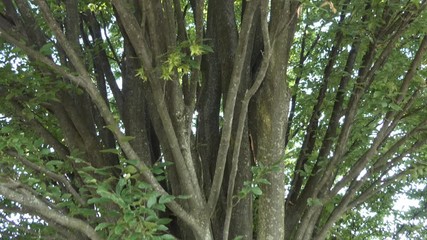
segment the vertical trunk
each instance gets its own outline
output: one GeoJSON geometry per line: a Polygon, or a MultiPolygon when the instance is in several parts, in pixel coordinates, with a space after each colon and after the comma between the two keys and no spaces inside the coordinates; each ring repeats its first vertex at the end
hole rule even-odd
{"type": "MultiPolygon", "coordinates": [[[[210,189],[211,181],[211,176],[213,177],[216,164],[217,154],[220,138],[220,120],[218,116],[220,111],[221,99],[224,107],[226,101],[225,97],[227,92],[233,68],[234,56],[236,51],[238,35],[236,23],[234,15],[234,2],[226,0],[209,1],[208,9],[207,38],[212,38],[214,53],[210,54],[206,57],[204,62],[206,65],[205,82],[200,99],[201,106],[200,110],[200,127],[199,142],[204,144],[198,146],[202,158],[203,166],[209,166],[209,170],[204,172],[206,176],[204,185],[209,186],[206,190],[210,189]],[[205,153],[203,149],[207,150],[205,153]]],[[[230,168],[227,166],[218,203],[211,220],[213,233],[216,239],[221,239],[225,215],[227,193],[228,173],[230,168]]],[[[229,148],[229,153],[232,152],[229,148]]]]}
{"type": "Polygon", "coordinates": [[[256,125],[255,131],[256,135],[255,141],[256,145],[256,158],[260,165],[267,168],[272,168],[277,166],[278,170],[270,170],[265,177],[271,184],[261,186],[263,193],[259,199],[258,204],[258,234],[257,239],[284,239],[284,194],[284,168],[282,160],[283,156],[283,149],[286,119],[289,106],[289,95],[287,87],[282,77],[276,76],[272,76],[270,71],[258,96],[255,105],[256,115],[254,121],[256,125]]]}
{"type": "MultiPolygon", "coordinates": [[[[253,25],[251,29],[250,38],[248,42],[248,51],[243,70],[241,83],[236,103],[235,122],[233,136],[233,140],[237,134],[237,122],[241,111],[245,111],[243,104],[244,95],[251,86],[254,80],[262,58],[262,42],[260,10],[258,9],[254,14],[254,18],[253,25]]],[[[233,206],[229,234],[229,239],[233,239],[236,237],[240,236],[244,239],[253,239],[253,217],[254,219],[253,204],[254,198],[250,193],[247,196],[237,201],[233,200],[233,206]]],[[[237,196],[241,190],[245,187],[245,182],[248,182],[252,180],[252,173],[251,169],[254,164],[254,158],[251,147],[249,122],[245,120],[243,130],[243,135],[241,142],[238,164],[238,169],[235,181],[234,191],[233,195],[237,196]]],[[[230,149],[230,156],[233,151],[235,142],[230,149]]],[[[242,6],[242,15],[245,10],[245,6],[242,6]]],[[[228,162],[231,163],[232,159],[228,162]]],[[[231,164],[229,166],[231,169],[231,164]]]]}
{"type": "Polygon", "coordinates": [[[127,135],[134,137],[136,138],[130,142],[139,156],[145,156],[145,161],[147,165],[151,165],[155,157],[151,148],[148,132],[149,120],[147,117],[146,102],[143,90],[143,81],[135,76],[139,63],[133,50],[129,43],[129,41],[125,40],[124,49],[125,59],[124,57],[125,67],[123,77],[123,93],[124,99],[123,104],[123,120],[127,135]]]}
{"type": "Polygon", "coordinates": [[[285,137],[287,126],[287,120],[289,109],[290,94],[286,74],[291,46],[296,23],[296,10],[297,4],[291,1],[273,1],[271,7],[271,12],[270,33],[275,40],[272,46],[273,53],[270,62],[269,68],[263,84],[260,89],[255,99],[253,109],[254,112],[252,124],[256,149],[256,159],[261,167],[267,168],[267,174],[263,177],[271,183],[267,184],[261,186],[263,193],[258,200],[257,225],[257,238],[271,240],[281,239],[285,238],[284,224],[285,214],[284,208],[285,196],[283,155],[284,153],[285,137]]]}

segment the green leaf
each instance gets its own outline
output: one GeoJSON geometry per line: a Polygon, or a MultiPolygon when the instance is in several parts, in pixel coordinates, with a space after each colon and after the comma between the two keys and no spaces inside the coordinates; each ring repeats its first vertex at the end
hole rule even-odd
{"type": "Polygon", "coordinates": [[[62,166],[63,164],[63,162],[58,160],[52,160],[48,162],[47,161],[46,166],[47,168],[52,171],[55,171],[55,169],[62,166]]]}
{"type": "Polygon", "coordinates": [[[173,219],[167,218],[161,218],[159,219],[158,219],[157,223],[162,225],[166,225],[170,223],[172,220],[173,219]]]}
{"type": "Polygon", "coordinates": [[[157,203],[157,196],[153,194],[151,195],[150,196],[147,201],[147,207],[150,208],[155,204],[157,203]]]}
{"type": "Polygon", "coordinates": [[[153,211],[153,214],[150,215],[145,218],[145,221],[155,222],[157,219],[157,217],[153,211]]]}
{"type": "Polygon", "coordinates": [[[154,167],[152,170],[153,173],[157,175],[159,175],[163,173],[164,171],[162,168],[154,167]]]}
{"type": "Polygon", "coordinates": [[[257,182],[257,183],[262,184],[270,185],[271,184],[268,180],[263,178],[264,179],[259,179],[257,182]]]}
{"type": "Polygon", "coordinates": [[[135,137],[133,136],[123,136],[119,139],[126,142],[128,142],[135,139],[135,137]]]}
{"type": "Polygon", "coordinates": [[[163,204],[154,204],[152,208],[158,210],[163,211],[161,212],[165,212],[166,208],[167,207],[163,204]]]}
{"type": "Polygon", "coordinates": [[[76,207],[75,209],[74,207],[71,215],[75,216],[78,215],[85,217],[89,217],[94,216],[95,212],[95,210],[93,209],[84,208],[80,208],[76,207]]]}
{"type": "Polygon", "coordinates": [[[159,199],[159,204],[165,204],[170,202],[174,200],[175,198],[174,196],[170,195],[161,195],[159,199]]]}
{"type": "Polygon", "coordinates": [[[258,195],[256,196],[262,195],[263,192],[262,191],[258,186],[256,186],[252,188],[251,191],[254,195],[258,195]]]}
{"type": "Polygon", "coordinates": [[[150,189],[151,187],[151,185],[145,182],[142,182],[138,183],[137,187],[143,189],[150,189]]]}
{"type": "Polygon", "coordinates": [[[123,225],[119,224],[120,225],[116,225],[115,229],[114,227],[114,232],[115,234],[120,235],[124,232],[125,228],[123,225]]]}
{"type": "Polygon", "coordinates": [[[162,162],[158,162],[154,165],[155,167],[164,168],[170,166],[171,166],[175,163],[167,161],[166,161],[162,162]]]}
{"type": "Polygon", "coordinates": [[[113,226],[113,224],[111,223],[107,223],[106,222],[98,224],[95,228],[95,231],[98,231],[108,227],[113,226]]]}
{"type": "Polygon", "coordinates": [[[400,111],[402,109],[401,106],[395,103],[390,103],[389,105],[392,110],[396,111],[400,111]]]}
{"type": "Polygon", "coordinates": [[[147,239],[143,237],[145,236],[144,235],[140,233],[132,233],[127,240],[134,240],[147,239]]]}
{"type": "Polygon", "coordinates": [[[165,234],[161,236],[161,239],[166,240],[175,240],[176,239],[173,235],[169,234],[165,234]]]}
{"type": "Polygon", "coordinates": [[[41,150],[41,154],[46,155],[50,154],[51,153],[50,149],[44,148],[41,150]]]}
{"type": "Polygon", "coordinates": [[[34,141],[34,145],[35,147],[39,147],[42,146],[43,142],[44,143],[43,139],[39,138],[34,141]]]}
{"type": "Polygon", "coordinates": [[[166,231],[169,229],[164,225],[158,225],[157,228],[158,231],[166,231]]]}
{"type": "Polygon", "coordinates": [[[127,182],[127,180],[123,178],[120,178],[116,186],[115,193],[116,191],[116,194],[120,195],[122,190],[123,190],[123,189],[127,182]]]}
{"type": "Polygon", "coordinates": [[[144,70],[142,67],[138,69],[136,75],[134,76],[136,76],[143,80],[143,81],[147,81],[148,79],[145,74],[144,70]]]}
{"type": "Polygon", "coordinates": [[[89,3],[87,6],[91,12],[95,12],[97,9],[97,8],[96,4],[92,3],[89,3]]]}
{"type": "Polygon", "coordinates": [[[104,149],[99,151],[102,153],[110,153],[118,155],[120,154],[120,151],[117,149],[104,149]]]}
{"type": "Polygon", "coordinates": [[[140,164],[139,160],[133,159],[127,159],[125,162],[134,166],[138,166],[140,164]]]}
{"type": "Polygon", "coordinates": [[[307,204],[310,206],[321,206],[322,204],[321,200],[317,198],[308,198],[307,200],[307,204]]]}
{"type": "Polygon", "coordinates": [[[126,166],[123,170],[124,172],[130,174],[134,174],[138,172],[138,171],[134,166],[130,165],[126,166]]]}
{"type": "Polygon", "coordinates": [[[190,51],[192,56],[196,56],[201,55],[203,54],[203,50],[200,45],[196,44],[192,44],[190,47],[190,51]]]}
{"type": "Polygon", "coordinates": [[[166,179],[166,176],[162,175],[158,175],[157,177],[156,175],[156,180],[160,182],[166,179]]]}
{"type": "Polygon", "coordinates": [[[212,47],[208,45],[203,44],[202,47],[202,48],[205,54],[206,53],[213,53],[214,51],[212,47]]]}
{"type": "Polygon", "coordinates": [[[36,178],[31,177],[30,176],[27,180],[28,185],[33,186],[35,184],[40,182],[40,180],[36,178]]]}
{"type": "Polygon", "coordinates": [[[191,198],[191,195],[179,195],[175,197],[182,200],[186,200],[191,198]]]}
{"type": "Polygon", "coordinates": [[[53,52],[54,47],[54,43],[50,42],[49,42],[45,44],[40,48],[40,53],[44,54],[42,55],[47,55],[47,56],[52,54],[53,52]]]}
{"type": "Polygon", "coordinates": [[[123,199],[120,198],[120,197],[115,194],[105,190],[106,189],[97,189],[97,193],[101,196],[109,199],[115,203],[122,207],[126,207],[126,204],[123,199]]]}

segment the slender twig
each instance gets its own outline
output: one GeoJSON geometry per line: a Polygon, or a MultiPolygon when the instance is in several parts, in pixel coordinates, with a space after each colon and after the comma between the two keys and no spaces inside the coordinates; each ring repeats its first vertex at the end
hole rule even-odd
{"type": "Polygon", "coordinates": [[[82,205],[86,205],[86,202],[74,188],[70,182],[63,176],[55,173],[47,169],[28,160],[24,157],[20,155],[15,151],[11,150],[7,150],[6,153],[14,157],[26,166],[34,170],[44,174],[52,179],[61,183],[62,183],[65,188],[68,192],[72,194],[76,201],[82,205]]]}
{"type": "MultiPolygon", "coordinates": [[[[102,21],[102,25],[101,29],[103,30],[106,41],[108,45],[113,56],[112,59],[116,62],[119,67],[121,67],[121,61],[117,54],[109,36],[109,34],[106,29],[107,23],[106,25],[105,19],[105,15],[104,17],[103,11],[100,11],[102,21]]],[[[90,14],[92,14],[91,12],[90,14]]]]}
{"type": "Polygon", "coordinates": [[[37,3],[45,19],[47,24],[54,34],[59,43],[66,53],[78,73],[81,74],[86,81],[90,81],[90,74],[89,74],[75,49],[72,46],[72,45],[67,39],[65,35],[61,30],[55,19],[52,14],[45,0],[36,0],[37,3]]]}

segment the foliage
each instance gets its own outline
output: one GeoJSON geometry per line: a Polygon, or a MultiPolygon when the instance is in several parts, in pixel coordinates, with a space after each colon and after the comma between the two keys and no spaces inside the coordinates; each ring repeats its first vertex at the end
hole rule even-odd
{"type": "Polygon", "coordinates": [[[427,69],[427,1],[335,1],[253,0],[249,1],[153,0],[144,1],[94,0],[77,1],[25,0],[2,0],[0,7],[0,239],[328,239],[414,239],[426,236],[426,218],[427,134],[426,89],[427,69]],[[403,209],[396,208],[403,198],[414,203],[403,209]]]}

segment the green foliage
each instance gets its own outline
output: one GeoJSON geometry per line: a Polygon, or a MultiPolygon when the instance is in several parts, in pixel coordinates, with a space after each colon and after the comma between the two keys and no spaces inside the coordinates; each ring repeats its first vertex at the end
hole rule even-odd
{"type": "Polygon", "coordinates": [[[261,191],[261,186],[266,184],[270,184],[270,182],[266,179],[266,175],[270,174],[268,173],[279,171],[279,166],[280,162],[278,161],[277,163],[270,166],[265,166],[261,164],[260,162],[258,166],[251,167],[251,171],[253,176],[251,181],[248,181],[244,182],[244,186],[238,194],[238,198],[240,199],[245,198],[248,194],[252,194],[255,196],[259,196],[263,194],[262,189],[261,191]]]}
{"type": "Polygon", "coordinates": [[[107,10],[107,6],[106,2],[100,1],[95,1],[95,3],[91,3],[93,2],[87,4],[87,8],[91,11],[94,12],[98,12],[102,11],[103,12],[107,10]]]}
{"type": "MultiPolygon", "coordinates": [[[[109,176],[109,168],[95,168],[87,164],[86,167],[81,167],[80,174],[82,176],[88,191],[81,191],[82,195],[96,191],[95,195],[91,194],[87,195],[88,201],[88,207],[67,205],[71,210],[72,214],[86,217],[90,216],[99,215],[106,219],[116,219],[114,223],[108,222],[101,222],[97,223],[96,230],[102,233],[109,239],[172,239],[172,237],[168,232],[167,224],[171,221],[169,218],[160,217],[159,212],[165,212],[166,208],[166,204],[175,199],[175,197],[170,195],[161,195],[154,191],[150,185],[142,181],[140,175],[134,171],[130,172],[125,169],[125,174],[118,179],[109,176]],[[108,178],[100,180],[99,176],[104,176],[108,178]]],[[[164,173],[159,169],[169,164],[159,164],[152,170],[157,172],[159,176],[164,173]]],[[[65,201],[61,206],[65,206],[65,201]]],[[[124,168],[131,167],[126,165],[124,168]]],[[[76,158],[75,160],[83,162],[76,158]]]]}
{"type": "Polygon", "coordinates": [[[147,81],[148,79],[144,72],[144,70],[142,66],[141,69],[140,67],[135,75],[136,76],[143,80],[143,81],[147,81]]]}
{"type": "MultiPolygon", "coordinates": [[[[178,80],[181,82],[183,76],[189,74],[194,70],[198,68],[197,62],[195,61],[194,57],[213,52],[213,50],[210,46],[203,44],[198,43],[194,40],[188,40],[179,43],[176,47],[168,52],[163,58],[165,59],[161,67],[161,78],[164,80],[178,80]]],[[[136,76],[140,78],[144,81],[148,79],[142,67],[137,70],[136,76]]]]}
{"type": "Polygon", "coordinates": [[[323,205],[320,199],[316,198],[308,198],[307,203],[309,206],[321,206],[323,205]]]}
{"type": "MultiPolygon", "coordinates": [[[[199,142],[200,126],[214,129],[219,136],[224,130],[224,109],[229,78],[226,73],[234,66],[222,66],[221,51],[239,52],[219,44],[220,34],[241,36],[242,13],[251,1],[234,1],[228,22],[238,24],[229,29],[238,33],[227,33],[227,27],[210,23],[207,12],[216,7],[214,1],[152,1],[151,7],[156,6],[154,17],[162,21],[150,22],[151,12],[140,11],[148,6],[137,1],[126,1],[130,10],[127,17],[135,17],[142,37],[151,48],[154,41],[159,40],[161,52],[152,51],[153,72],[148,73],[135,53],[131,33],[111,1],[101,0],[78,0],[76,29],[69,29],[70,1],[48,1],[47,3],[56,22],[88,72],[96,93],[84,90],[69,80],[86,74],[77,73],[78,66],[48,25],[39,6],[31,1],[26,12],[17,4],[0,3],[1,24],[18,24],[10,35],[19,34],[18,40],[73,76],[62,74],[2,38],[0,44],[0,177],[19,181],[52,209],[81,220],[94,227],[99,234],[108,239],[174,239],[169,230],[171,220],[166,206],[175,199],[191,215],[195,214],[186,200],[192,195],[175,196],[159,194],[141,175],[149,170],[161,186],[170,193],[185,191],[178,171],[165,171],[177,157],[171,151],[180,151],[186,160],[193,160],[198,177],[189,181],[199,183],[206,197],[214,172],[214,162],[206,163],[199,142]],[[165,96],[156,102],[150,99],[151,81],[164,80],[160,86],[165,96]],[[196,33],[195,4],[206,3],[201,10],[201,32],[196,33]],[[139,159],[129,159],[122,144],[130,144],[137,154],[149,153],[139,159]],[[100,110],[110,111],[116,123],[107,123],[100,110]],[[97,93],[108,107],[102,110],[93,100],[97,93]],[[77,193],[70,191],[67,185],[46,173],[64,178],[77,193]],[[173,32],[157,32],[163,20],[173,32]],[[192,146],[188,150],[167,144],[176,140],[183,146],[192,146]],[[26,163],[10,155],[11,151],[24,158],[26,163]],[[147,169],[137,169],[141,160],[148,165],[147,169]],[[209,115],[206,124],[199,122],[203,114],[209,115]],[[119,138],[111,134],[120,131],[127,135],[119,138]],[[169,119],[174,131],[163,127],[169,119]],[[167,116],[158,114],[162,103],[167,116]]],[[[298,22],[287,67],[287,78],[268,72],[268,76],[288,81],[291,109],[284,163],[267,166],[252,163],[252,157],[238,160],[254,165],[234,199],[238,202],[251,198],[257,216],[257,199],[264,194],[263,187],[268,184],[267,175],[284,171],[288,192],[292,190],[293,177],[299,177],[300,189],[296,198],[307,195],[301,192],[311,188],[327,190],[288,204],[285,208],[300,207],[293,213],[305,213],[310,209],[321,209],[314,232],[319,231],[344,198],[351,185],[364,181],[352,199],[362,196],[372,185],[377,192],[362,203],[347,210],[330,230],[329,237],[345,239],[400,238],[419,239],[427,235],[425,220],[427,162],[427,147],[414,148],[426,139],[426,127],[418,125],[426,120],[426,86],[427,70],[425,53],[408,86],[402,85],[426,32],[427,14],[421,1],[346,1],[302,0],[294,20],[298,22]],[[321,197],[353,171],[363,157],[368,155],[360,174],[344,184],[335,196],[321,197]],[[419,202],[405,210],[392,208],[400,195],[419,202]],[[384,124],[391,124],[384,140],[370,152],[384,124]],[[328,179],[320,185],[307,186],[309,181],[325,175],[328,179]],[[329,172],[323,172],[334,158],[338,159],[329,172]],[[347,70],[354,49],[354,66],[347,70]],[[363,71],[373,67],[379,67],[366,75],[363,71]],[[393,28],[408,23],[404,28],[393,28]],[[324,156],[318,154],[326,148],[324,156]],[[335,113],[339,117],[331,121],[335,113]]],[[[26,211],[19,205],[0,196],[0,237],[7,239],[52,235],[57,232],[47,219],[25,214],[12,214],[26,211]]],[[[241,88],[235,101],[240,102],[246,86],[250,87],[264,53],[257,11],[248,45],[248,54],[244,64],[241,88]]],[[[279,42],[273,30],[276,23],[270,18],[269,26],[272,46],[279,42]]],[[[247,117],[247,128],[249,132],[258,127],[251,124],[252,112],[247,117]]],[[[208,144],[220,144],[214,140],[207,139],[208,144]]],[[[267,5],[272,8],[276,2],[271,1],[267,5]]],[[[187,170],[192,166],[177,166],[187,170]]],[[[272,112],[287,109],[268,109],[272,112]]],[[[287,24],[281,31],[289,31],[287,24]]],[[[1,29],[1,35],[10,29],[1,29]]]]}
{"type": "Polygon", "coordinates": [[[118,211],[121,217],[114,223],[103,222],[97,225],[96,230],[101,231],[107,230],[108,234],[108,239],[171,239],[170,235],[166,233],[168,228],[166,226],[171,220],[167,218],[159,218],[158,211],[165,212],[165,204],[173,200],[172,196],[160,195],[155,192],[147,184],[134,184],[137,175],[127,178],[120,178],[117,183],[115,189],[109,189],[104,185],[100,185],[96,190],[99,196],[89,200],[89,204],[101,204],[107,202],[113,202],[119,207],[118,211]]]}
{"type": "MultiPolygon", "coordinates": [[[[93,219],[94,216],[99,215],[106,219],[112,218],[117,219],[117,223],[103,222],[92,222],[97,224],[96,230],[108,237],[108,239],[174,239],[168,232],[167,224],[172,220],[159,216],[159,212],[165,212],[167,203],[176,198],[170,195],[161,195],[154,191],[151,186],[141,181],[141,176],[134,170],[129,172],[130,165],[126,165],[122,171],[126,173],[119,179],[110,176],[111,167],[95,168],[79,157],[69,157],[73,162],[80,165],[78,172],[86,186],[79,189],[80,195],[88,200],[86,205],[77,204],[69,193],[64,193],[59,185],[51,185],[44,174],[27,170],[10,158],[3,156],[1,175],[11,176],[11,172],[5,171],[14,167],[22,183],[27,185],[42,196],[49,198],[51,202],[60,208],[67,209],[69,216],[76,216],[82,218],[93,219]]],[[[13,121],[6,126],[0,129],[0,134],[7,134],[14,137],[8,138],[0,138],[3,149],[15,149],[21,154],[32,152],[29,157],[32,161],[55,173],[69,173],[72,169],[72,164],[51,158],[54,154],[48,149],[41,139],[29,134],[15,134],[16,128],[12,128],[13,121]],[[42,160],[47,158],[53,160],[42,160]]],[[[41,229],[45,233],[53,230],[48,227],[40,220],[25,220],[25,216],[20,218],[21,223],[15,226],[12,222],[1,226],[3,236],[14,236],[13,232],[27,225],[33,230],[41,229]]],[[[163,169],[171,164],[165,163],[159,163],[154,166],[152,170],[160,180],[164,177],[163,169]]],[[[11,218],[11,215],[4,214],[2,218],[11,218]]],[[[4,199],[1,206],[7,206],[4,199]]],[[[12,207],[16,207],[14,203],[9,203],[12,207]]]]}
{"type": "MultiPolygon", "coordinates": [[[[196,43],[196,40],[188,40],[180,43],[176,48],[171,51],[166,55],[164,63],[161,67],[161,75],[162,79],[166,80],[170,80],[177,79],[181,80],[183,76],[198,68],[197,63],[194,58],[194,57],[209,53],[214,51],[210,46],[203,44],[196,43]]],[[[137,75],[144,79],[144,74],[139,72],[138,71],[137,75]]]]}

